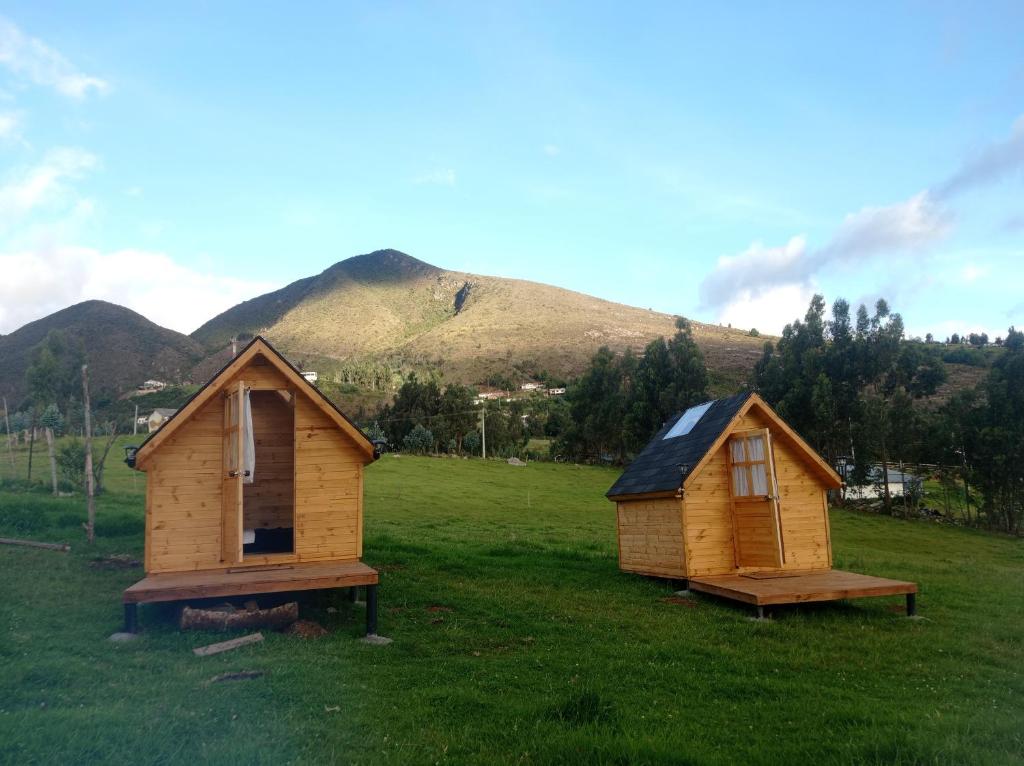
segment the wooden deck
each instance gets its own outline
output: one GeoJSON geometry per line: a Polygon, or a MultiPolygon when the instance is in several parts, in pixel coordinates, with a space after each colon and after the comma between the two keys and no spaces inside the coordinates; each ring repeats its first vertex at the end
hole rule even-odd
{"type": "Polygon", "coordinates": [[[204,570],[188,572],[151,574],[123,591],[124,604],[132,604],[278,592],[377,585],[378,572],[360,561],[348,562],[300,563],[246,568],[239,567],[223,570],[204,570]]]}
{"type": "Polygon", "coordinates": [[[836,570],[765,572],[697,577],[689,578],[688,583],[691,590],[714,595],[756,606],[760,615],[764,606],[883,596],[907,595],[907,614],[914,614],[917,585],[913,583],[836,570]]]}

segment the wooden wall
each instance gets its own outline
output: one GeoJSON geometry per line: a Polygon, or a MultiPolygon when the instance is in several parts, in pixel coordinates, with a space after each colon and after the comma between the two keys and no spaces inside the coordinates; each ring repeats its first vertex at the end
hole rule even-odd
{"type": "Polygon", "coordinates": [[[347,435],[340,431],[330,419],[305,397],[298,396],[295,407],[296,535],[296,552],[301,560],[357,560],[362,554],[362,482],[363,456],[347,435]]]}
{"type": "Polygon", "coordinates": [[[221,492],[223,411],[224,399],[217,395],[205,405],[154,453],[147,471],[147,493],[145,567],[147,572],[159,572],[217,568],[221,566],[221,492]]]}
{"type": "Polygon", "coordinates": [[[730,485],[727,444],[714,454],[684,493],[683,506],[687,568],[689,575],[708,575],[729,573],[735,569],[735,560],[730,499],[730,485]]]}
{"type": "Polygon", "coordinates": [[[294,428],[293,405],[274,391],[252,391],[250,395],[255,447],[255,479],[253,483],[243,485],[243,528],[265,528],[292,527],[294,523],[294,428]]]}
{"type": "MultiPolygon", "coordinates": [[[[774,429],[772,435],[775,464],[779,485],[780,513],[785,559],[783,569],[828,569],[831,565],[831,556],[825,487],[793,446],[774,429]]],[[[689,575],[727,574],[735,570],[730,501],[727,444],[720,448],[684,493],[685,541],[689,575]]],[[[769,423],[753,407],[736,426],[736,430],[771,427],[769,423]]]]}
{"type": "Polygon", "coordinates": [[[686,576],[682,530],[681,503],[678,498],[670,497],[621,501],[617,503],[617,521],[620,569],[645,575],[682,578],[686,576]]]}
{"type": "MultiPolygon", "coordinates": [[[[276,526],[283,519],[284,497],[293,492],[295,513],[295,553],[246,557],[241,566],[293,561],[356,560],[362,555],[362,474],[365,457],[352,441],[303,392],[295,396],[292,442],[286,445],[283,411],[274,404],[268,410],[257,404],[272,396],[284,403],[275,392],[252,391],[254,424],[262,422],[283,438],[278,445],[270,435],[264,445],[257,444],[257,483],[245,486],[246,526],[250,524],[249,509],[263,521],[276,526]],[[269,468],[282,472],[281,482],[274,490],[268,477],[265,488],[259,482],[269,468]],[[287,452],[294,457],[294,484],[289,486],[283,475],[287,452]]],[[[223,397],[216,394],[154,452],[147,466],[146,571],[150,573],[236,567],[240,564],[221,562],[221,500],[223,397]]],[[[293,389],[293,384],[259,356],[225,385],[242,380],[254,388],[293,389]]]]}

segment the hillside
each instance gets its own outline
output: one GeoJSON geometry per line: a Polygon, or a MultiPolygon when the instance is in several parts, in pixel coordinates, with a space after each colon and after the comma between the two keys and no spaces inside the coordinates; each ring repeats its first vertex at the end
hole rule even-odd
{"type": "MultiPolygon", "coordinates": [[[[444,270],[391,249],[342,260],[315,277],[308,277],[229,309],[197,329],[192,336],[213,352],[223,350],[233,336],[263,334],[292,357],[329,361],[391,359],[406,365],[439,368],[450,378],[476,384],[494,373],[515,377],[545,371],[567,378],[579,373],[602,344],[618,351],[641,348],[652,339],[674,333],[674,316],[619,304],[545,284],[444,270]]],[[[716,378],[737,382],[744,379],[761,351],[763,341],[736,330],[694,322],[694,333],[716,378]]]]}
{"type": "Polygon", "coordinates": [[[205,354],[203,347],[190,337],[162,327],[129,309],[103,301],[91,300],[68,307],[24,326],[0,339],[0,390],[14,407],[25,394],[24,375],[30,362],[32,349],[52,330],[60,330],[83,344],[90,367],[91,387],[95,393],[111,395],[130,389],[148,378],[176,381],[188,378],[194,366],[205,354]]]}

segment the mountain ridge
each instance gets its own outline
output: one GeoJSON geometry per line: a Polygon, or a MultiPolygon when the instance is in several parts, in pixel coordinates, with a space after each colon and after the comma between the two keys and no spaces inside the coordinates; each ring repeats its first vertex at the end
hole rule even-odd
{"type": "MultiPolygon", "coordinates": [[[[339,261],[315,276],[306,277],[220,313],[191,334],[211,351],[229,342],[231,337],[263,334],[275,345],[297,354],[343,361],[392,357],[441,369],[449,376],[463,382],[481,382],[496,371],[549,372],[563,377],[578,374],[601,344],[618,351],[642,348],[649,340],[674,333],[676,316],[620,304],[578,292],[537,282],[442,269],[389,248],[339,261]]],[[[693,321],[694,333],[713,367],[721,368],[729,378],[742,379],[760,354],[763,341],[742,331],[693,321]]]]}
{"type": "MultiPolygon", "coordinates": [[[[676,316],[616,303],[545,283],[446,270],[391,248],[340,260],[320,272],[243,302],[211,318],[189,336],[161,327],[135,311],[104,301],[86,301],[70,306],[0,337],[0,390],[13,399],[24,394],[24,376],[32,349],[51,330],[61,330],[81,340],[87,351],[96,388],[111,394],[131,389],[147,378],[202,382],[230,359],[231,340],[262,334],[291,359],[346,382],[342,368],[362,365],[377,366],[374,388],[408,370],[439,372],[448,380],[481,385],[498,378],[515,384],[543,373],[566,380],[585,370],[595,350],[605,344],[615,351],[640,350],[653,338],[673,335],[676,316]]],[[[695,338],[704,351],[715,388],[726,392],[745,380],[761,352],[763,340],[737,330],[692,321],[695,338]]]]}
{"type": "Polygon", "coordinates": [[[150,378],[177,380],[188,379],[193,368],[207,355],[203,346],[189,336],[160,326],[133,310],[103,300],[87,300],[70,306],[31,322],[0,338],[0,390],[14,401],[26,394],[24,376],[31,361],[32,350],[53,330],[64,332],[72,340],[82,343],[90,368],[91,387],[97,396],[113,396],[150,378]]]}

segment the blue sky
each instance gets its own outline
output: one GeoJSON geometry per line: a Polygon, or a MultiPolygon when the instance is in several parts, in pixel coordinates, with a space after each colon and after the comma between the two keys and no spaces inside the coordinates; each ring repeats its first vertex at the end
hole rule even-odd
{"type": "Polygon", "coordinates": [[[1017,3],[798,4],[356,3],[271,9],[254,3],[50,4],[7,3],[0,26],[0,333],[86,297],[113,300],[186,333],[235,302],[317,272],[351,255],[391,246],[444,268],[547,282],[629,304],[772,332],[803,313],[812,292],[864,302],[885,296],[915,334],[984,330],[995,336],[1024,320],[1024,7],[1017,3]]]}

